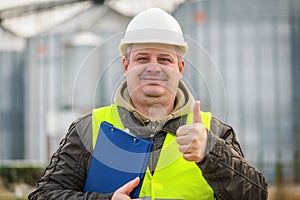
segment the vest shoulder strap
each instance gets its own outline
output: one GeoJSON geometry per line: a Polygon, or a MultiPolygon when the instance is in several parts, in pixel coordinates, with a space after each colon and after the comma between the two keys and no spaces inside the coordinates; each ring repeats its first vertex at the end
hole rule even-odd
{"type": "Polygon", "coordinates": [[[92,130],[93,134],[92,139],[93,148],[94,148],[97,140],[99,128],[102,121],[105,121],[113,125],[114,126],[119,128],[124,129],[122,122],[119,115],[117,106],[116,104],[112,104],[109,106],[107,106],[103,107],[94,109],[92,113],[92,130]]]}
{"type": "MultiPolygon", "coordinates": [[[[203,111],[200,112],[201,118],[205,126],[209,131],[210,129],[210,124],[212,116],[213,115],[209,112],[201,112],[203,111]]],[[[193,123],[193,113],[191,113],[193,112],[189,113],[187,117],[187,121],[186,124],[188,124],[188,125],[193,123]]]]}

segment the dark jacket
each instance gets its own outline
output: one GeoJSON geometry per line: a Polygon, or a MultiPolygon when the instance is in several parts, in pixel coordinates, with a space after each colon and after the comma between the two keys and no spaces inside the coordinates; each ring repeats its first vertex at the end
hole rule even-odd
{"type": "MultiPolygon", "coordinates": [[[[267,199],[267,185],[263,174],[259,172],[252,166],[244,160],[242,151],[236,139],[235,133],[233,129],[216,118],[212,118],[208,135],[208,140],[205,160],[200,163],[197,163],[209,185],[213,188],[216,198],[226,200],[237,199],[262,200],[267,199]]],[[[58,149],[52,156],[50,163],[41,179],[38,183],[36,189],[29,195],[29,199],[51,199],[55,200],[60,199],[111,199],[112,194],[88,193],[83,193],[86,178],[92,151],[92,117],[89,115],[78,120],[71,125],[64,139],[62,140],[58,149]]],[[[191,112],[195,100],[183,82],[179,83],[174,109],[171,113],[161,120],[152,122],[140,113],[131,103],[129,94],[127,90],[127,85],[125,80],[120,86],[116,92],[115,97],[115,102],[118,106],[119,115],[125,128],[129,128],[131,133],[143,138],[147,139],[150,135],[154,135],[154,145],[153,152],[150,156],[149,169],[154,172],[160,152],[167,132],[171,133],[175,135],[178,128],[186,123],[187,114],[191,112]]]]}
{"type": "MultiPolygon", "coordinates": [[[[245,199],[254,200],[267,199],[267,184],[262,173],[258,172],[255,167],[251,166],[248,162],[244,160],[242,152],[233,129],[216,118],[212,118],[210,131],[208,133],[208,137],[207,154],[205,160],[200,163],[197,163],[209,185],[213,188],[216,198],[228,200],[233,199],[245,199]]],[[[92,137],[91,114],[78,120],[71,125],[65,138],[61,142],[59,148],[53,155],[50,163],[37,185],[37,188],[29,195],[29,199],[56,199],[111,199],[112,194],[88,193],[83,193],[84,186],[92,150],[92,137]]],[[[186,114],[184,116],[170,120],[155,134],[154,141],[156,150],[161,148],[167,131],[168,132],[175,134],[179,126],[185,124],[186,114]]],[[[130,118],[122,119],[125,127],[130,123],[138,123],[132,113],[129,113],[130,118]]],[[[128,112],[125,109],[119,108],[119,113],[128,112]]],[[[155,170],[155,162],[149,169],[155,170]]],[[[159,155],[154,155],[154,160],[157,160],[159,155]]]]}

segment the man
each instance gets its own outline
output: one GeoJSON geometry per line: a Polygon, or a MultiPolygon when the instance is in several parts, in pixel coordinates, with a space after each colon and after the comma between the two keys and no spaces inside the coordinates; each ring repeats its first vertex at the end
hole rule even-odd
{"type": "Polygon", "coordinates": [[[52,157],[51,161],[35,190],[29,195],[29,199],[104,199],[123,200],[130,199],[130,192],[143,180],[143,185],[139,197],[145,199],[186,199],[190,200],[209,199],[267,199],[267,184],[263,175],[245,161],[242,152],[232,128],[207,113],[200,112],[200,102],[195,100],[181,79],[185,67],[183,57],[187,50],[179,24],[172,16],[160,9],[154,8],[140,13],[129,23],[125,35],[120,44],[120,51],[123,57],[123,68],[126,79],[120,86],[115,95],[115,101],[112,105],[94,110],[92,114],[78,120],[72,124],[66,136],[62,141],[58,150],[52,157]],[[144,180],[134,179],[110,194],[83,192],[90,159],[97,136],[99,125],[101,121],[106,121],[120,128],[123,127],[129,129],[131,133],[154,142],[154,146],[144,180]]]}

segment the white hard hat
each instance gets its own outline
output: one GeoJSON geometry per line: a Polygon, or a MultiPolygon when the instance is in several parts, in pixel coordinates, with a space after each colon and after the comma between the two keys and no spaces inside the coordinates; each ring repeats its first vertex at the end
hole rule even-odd
{"type": "Polygon", "coordinates": [[[163,10],[159,8],[151,8],[140,13],[133,18],[128,25],[123,39],[121,39],[119,49],[122,56],[126,55],[126,49],[128,45],[136,43],[158,43],[175,45],[181,48],[183,56],[187,51],[187,44],[184,40],[182,31],[180,26],[176,19],[169,14],[163,10]]]}

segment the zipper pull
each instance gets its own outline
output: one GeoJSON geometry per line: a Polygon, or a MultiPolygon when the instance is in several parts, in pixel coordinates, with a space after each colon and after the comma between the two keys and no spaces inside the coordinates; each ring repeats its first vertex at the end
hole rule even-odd
{"type": "Polygon", "coordinates": [[[151,128],[154,132],[155,130],[157,127],[157,126],[160,122],[158,119],[157,121],[151,122],[151,128]]]}

